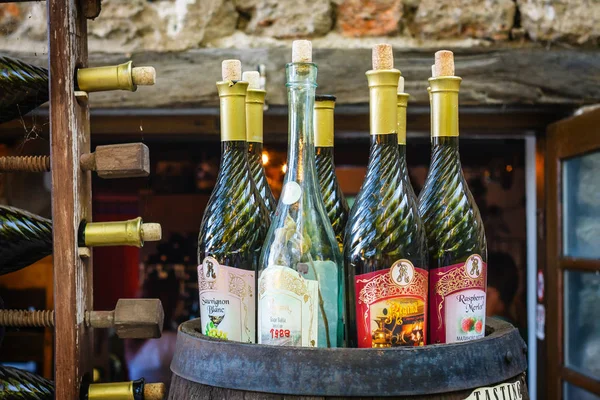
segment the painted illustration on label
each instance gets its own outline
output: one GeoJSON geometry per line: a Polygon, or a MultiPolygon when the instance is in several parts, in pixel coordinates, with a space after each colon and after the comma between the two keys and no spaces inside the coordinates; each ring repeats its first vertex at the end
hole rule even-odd
{"type": "Polygon", "coordinates": [[[480,255],[474,253],[463,263],[438,269],[431,273],[430,288],[432,293],[430,307],[430,316],[431,320],[430,337],[432,343],[453,343],[483,338],[485,334],[486,284],[487,266],[480,255]]]}
{"type": "Polygon", "coordinates": [[[422,346],[426,343],[428,275],[427,271],[414,266],[409,260],[402,259],[395,262],[391,268],[355,276],[355,292],[357,297],[356,312],[358,343],[358,347],[377,348],[404,346],[422,346]]]}
{"type": "Polygon", "coordinates": [[[208,256],[198,267],[198,274],[200,309],[200,315],[203,335],[217,338],[251,343],[255,342],[255,279],[255,272],[220,265],[215,258],[208,256]]]}
{"type": "Polygon", "coordinates": [[[319,281],[304,279],[298,272],[291,268],[277,265],[272,265],[262,271],[258,284],[258,304],[259,309],[258,316],[258,342],[262,344],[293,346],[301,346],[314,347],[318,346],[319,281]]]}

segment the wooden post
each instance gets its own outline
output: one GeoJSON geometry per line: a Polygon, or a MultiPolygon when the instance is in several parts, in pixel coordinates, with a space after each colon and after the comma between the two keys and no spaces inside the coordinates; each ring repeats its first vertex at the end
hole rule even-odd
{"type": "Polygon", "coordinates": [[[74,94],[76,67],[87,67],[87,22],[82,5],[79,0],[48,0],[50,104],[50,132],[52,187],[52,216],[53,222],[55,321],[55,374],[56,390],[55,399],[78,400],[81,381],[84,375],[91,373],[91,356],[92,342],[91,331],[85,327],[84,317],[86,309],[92,310],[92,257],[81,259],[78,254],[77,231],[81,220],[91,221],[91,172],[82,172],[79,161],[82,154],[90,152],[90,138],[88,106],[85,101],[78,102],[74,94]]]}

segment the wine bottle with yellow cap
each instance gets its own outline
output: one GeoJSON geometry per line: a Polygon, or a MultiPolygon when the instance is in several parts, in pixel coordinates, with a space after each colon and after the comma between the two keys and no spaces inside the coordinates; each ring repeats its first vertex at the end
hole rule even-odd
{"type": "Polygon", "coordinates": [[[485,333],[487,248],[483,223],[479,212],[462,171],[459,153],[458,96],[461,78],[454,75],[454,63],[452,51],[436,52],[434,74],[429,80],[432,110],[432,152],[430,169],[419,197],[419,208],[427,234],[430,268],[430,343],[452,343],[482,338],[485,333]]]}
{"type": "Polygon", "coordinates": [[[221,164],[216,184],[203,214],[198,241],[198,267],[200,314],[203,334],[218,338],[251,343],[256,342],[256,272],[261,248],[270,223],[269,212],[255,185],[248,163],[248,144],[246,134],[246,116],[245,107],[248,83],[241,80],[241,63],[237,60],[224,60],[222,66],[222,80],[216,83],[220,99],[221,143],[221,164]]]}
{"type": "Polygon", "coordinates": [[[331,224],[325,211],[315,169],[313,114],[317,72],[317,67],[312,61],[312,46],[310,41],[299,40],[292,43],[292,62],[286,65],[289,112],[289,126],[287,162],[288,167],[284,180],[282,193],[261,253],[258,286],[258,339],[260,344],[312,347],[340,347],[343,339],[343,263],[340,250],[331,224]]]}
{"type": "MultiPolygon", "coordinates": [[[[53,249],[52,234],[52,221],[17,208],[0,205],[0,275],[16,271],[25,267],[51,254],[53,249]]],[[[159,224],[151,223],[143,223],[140,217],[132,220],[111,222],[81,222],[78,231],[78,242],[80,246],[131,246],[142,247],[145,241],[156,241],[161,239],[161,228],[159,224]]]]}
{"type": "MultiPolygon", "coordinates": [[[[107,383],[92,383],[84,382],[81,386],[79,400],[163,400],[166,394],[166,389],[164,383],[148,383],[142,378],[134,381],[107,383]]],[[[55,392],[53,382],[38,375],[30,372],[7,366],[0,366],[0,399],[39,400],[53,400],[55,392]]]]}
{"type": "Polygon", "coordinates": [[[327,214],[334,230],[341,251],[343,244],[345,227],[348,216],[349,208],[338,182],[335,171],[334,156],[334,110],[336,97],[331,95],[315,95],[314,121],[315,143],[315,164],[321,192],[327,214]]]}
{"type": "Polygon", "coordinates": [[[257,71],[245,71],[242,75],[242,80],[248,82],[248,88],[246,96],[246,133],[248,144],[248,159],[249,165],[254,182],[270,213],[274,212],[276,205],[275,199],[269,186],[263,165],[263,114],[266,92],[260,89],[260,73],[257,71]]]}
{"type": "Polygon", "coordinates": [[[370,92],[370,118],[371,144],[366,176],[350,213],[346,229],[344,248],[344,257],[347,269],[349,346],[354,347],[379,348],[401,346],[423,346],[426,342],[428,273],[425,231],[418,213],[417,201],[409,181],[406,163],[405,124],[398,125],[397,92],[401,72],[393,67],[393,56],[391,46],[383,44],[373,47],[373,69],[366,73],[370,92]]]}

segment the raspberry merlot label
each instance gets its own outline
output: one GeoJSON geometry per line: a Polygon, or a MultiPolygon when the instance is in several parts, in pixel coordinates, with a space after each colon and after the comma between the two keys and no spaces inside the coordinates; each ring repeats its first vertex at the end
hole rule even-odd
{"type": "Polygon", "coordinates": [[[202,326],[202,333],[208,336],[237,341],[251,343],[255,343],[255,272],[221,265],[214,257],[206,257],[198,267],[200,317],[202,326]]]}
{"type": "Polygon", "coordinates": [[[421,346],[426,343],[428,274],[426,270],[415,268],[409,260],[402,259],[395,262],[391,268],[355,276],[356,314],[358,341],[358,347],[367,348],[379,348],[401,346],[421,346]]]}
{"type": "Polygon", "coordinates": [[[433,270],[430,279],[430,343],[451,343],[460,342],[483,338],[485,334],[486,291],[487,266],[480,255],[472,254],[465,262],[433,270]]]}

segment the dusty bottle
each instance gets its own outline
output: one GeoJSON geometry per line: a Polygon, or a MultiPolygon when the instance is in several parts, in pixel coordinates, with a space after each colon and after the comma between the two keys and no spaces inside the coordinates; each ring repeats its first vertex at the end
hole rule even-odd
{"type": "Polygon", "coordinates": [[[313,115],[317,68],[312,62],[311,45],[310,41],[294,41],[292,63],[286,64],[289,112],[289,138],[287,163],[288,167],[284,180],[283,189],[261,254],[258,287],[258,341],[263,344],[317,347],[337,347],[342,344],[343,336],[342,318],[343,314],[343,267],[341,253],[331,224],[326,214],[315,170],[313,115]]]}

